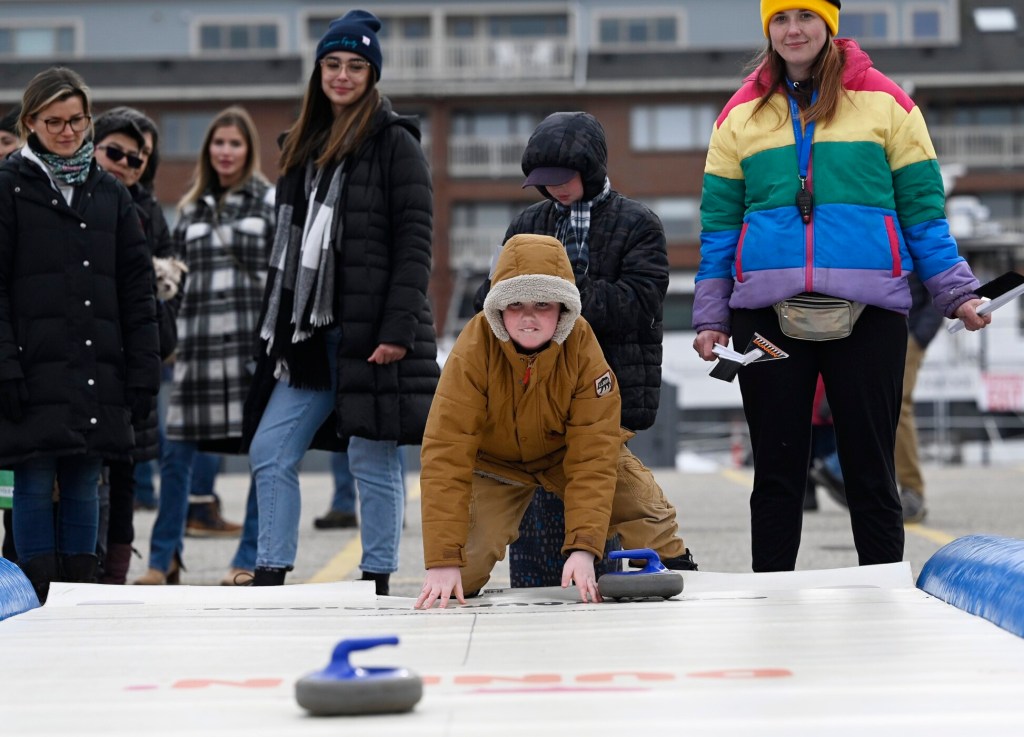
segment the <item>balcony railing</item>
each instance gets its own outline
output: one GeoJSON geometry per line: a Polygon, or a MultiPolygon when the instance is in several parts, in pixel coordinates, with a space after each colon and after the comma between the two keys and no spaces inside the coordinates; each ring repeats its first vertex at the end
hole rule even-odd
{"type": "Polygon", "coordinates": [[[479,272],[485,272],[489,270],[491,258],[503,241],[506,229],[502,228],[470,227],[452,227],[449,233],[450,245],[450,264],[452,269],[479,272]]]}
{"type": "Polygon", "coordinates": [[[521,162],[522,154],[528,141],[529,135],[511,135],[504,137],[489,137],[466,135],[455,135],[450,138],[448,144],[448,165],[449,175],[453,177],[482,178],[502,178],[522,176],[521,162]]]}
{"type": "Polygon", "coordinates": [[[436,43],[431,40],[390,42],[381,45],[386,61],[385,74],[389,79],[407,81],[540,80],[566,79],[572,74],[573,50],[568,38],[544,38],[532,39],[447,39],[442,43],[436,43]]]}
{"type": "Polygon", "coordinates": [[[929,129],[940,163],[961,163],[969,167],[1002,168],[1024,167],[1024,125],[1004,126],[971,125],[967,126],[934,126],[929,129]]]}

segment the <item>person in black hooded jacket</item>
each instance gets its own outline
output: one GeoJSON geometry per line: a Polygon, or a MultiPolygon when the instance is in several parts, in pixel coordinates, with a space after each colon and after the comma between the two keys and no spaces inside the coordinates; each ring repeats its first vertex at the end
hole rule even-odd
{"type": "MultiPolygon", "coordinates": [[[[569,253],[581,298],[583,317],[590,323],[619,382],[622,396],[621,426],[635,433],[648,428],[655,422],[660,397],[663,329],[661,312],[670,277],[664,232],[660,219],[648,207],[613,190],[608,177],[607,145],[604,129],[593,115],[580,111],[549,114],[534,130],[522,155],[523,187],[535,186],[545,199],[521,212],[508,227],[504,241],[517,234],[534,233],[558,237],[569,253]]],[[[548,586],[560,584],[563,508],[558,498],[539,489],[522,521],[519,540],[510,547],[510,570],[512,586],[548,586]]],[[[490,285],[489,279],[476,292],[476,309],[481,309],[490,285]]]]}
{"type": "Polygon", "coordinates": [[[308,448],[347,450],[351,471],[359,486],[362,579],[375,581],[377,594],[388,594],[390,574],[396,570],[405,500],[398,445],[419,444],[440,371],[436,359],[436,339],[427,294],[431,266],[432,200],[430,176],[415,123],[394,113],[375,85],[381,73],[380,20],[364,10],[354,10],[332,22],[316,47],[316,59],[298,120],[284,138],[277,197],[278,223],[260,325],[260,355],[246,405],[244,440],[251,439],[250,458],[259,501],[259,540],[253,585],[280,585],[296,559],[299,516],[298,464],[308,448]]]}

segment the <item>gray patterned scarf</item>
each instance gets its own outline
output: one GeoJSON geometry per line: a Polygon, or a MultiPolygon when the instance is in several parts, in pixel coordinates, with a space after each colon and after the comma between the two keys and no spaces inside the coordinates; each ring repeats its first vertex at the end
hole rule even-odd
{"type": "Polygon", "coordinates": [[[589,231],[592,208],[604,201],[610,193],[610,181],[606,176],[602,191],[590,201],[581,200],[566,206],[556,202],[555,206],[559,216],[555,226],[555,236],[565,247],[577,279],[586,274],[589,267],[589,231]]]}
{"type": "MultiPolygon", "coordinates": [[[[50,170],[53,178],[67,186],[77,186],[83,184],[88,177],[94,154],[94,143],[88,140],[71,157],[64,157],[42,148],[41,144],[32,147],[33,152],[43,161],[50,170]]],[[[30,137],[30,146],[33,142],[30,137]]]]}

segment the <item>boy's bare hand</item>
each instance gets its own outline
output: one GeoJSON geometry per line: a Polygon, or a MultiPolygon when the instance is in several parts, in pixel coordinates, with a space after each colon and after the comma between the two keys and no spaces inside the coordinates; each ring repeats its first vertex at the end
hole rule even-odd
{"type": "Polygon", "coordinates": [[[416,609],[430,609],[435,601],[439,601],[439,608],[447,608],[450,596],[454,592],[459,603],[466,604],[462,584],[460,568],[456,566],[432,568],[428,570],[422,590],[414,605],[416,609]]]}
{"type": "Polygon", "coordinates": [[[572,582],[576,584],[581,600],[585,603],[602,601],[597,584],[594,566],[594,557],[591,553],[583,551],[573,551],[569,556],[563,568],[561,586],[566,589],[572,582]]]}

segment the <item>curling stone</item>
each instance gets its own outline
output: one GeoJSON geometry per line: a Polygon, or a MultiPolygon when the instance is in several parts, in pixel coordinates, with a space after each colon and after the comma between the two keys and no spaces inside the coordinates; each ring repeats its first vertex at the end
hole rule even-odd
{"type": "Polygon", "coordinates": [[[315,716],[328,716],[397,713],[410,711],[422,696],[423,685],[420,676],[404,668],[354,667],[349,662],[350,652],[369,649],[381,645],[396,645],[399,641],[397,636],[345,639],[334,647],[330,663],[323,670],[307,674],[296,682],[295,692],[297,703],[315,716]]]}
{"type": "Polygon", "coordinates": [[[656,552],[650,549],[611,551],[609,557],[613,559],[627,558],[642,561],[646,564],[640,570],[630,571],[609,572],[601,576],[597,582],[601,597],[614,599],[653,598],[669,598],[683,592],[684,583],[682,575],[665,567],[656,552]]]}

